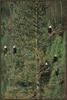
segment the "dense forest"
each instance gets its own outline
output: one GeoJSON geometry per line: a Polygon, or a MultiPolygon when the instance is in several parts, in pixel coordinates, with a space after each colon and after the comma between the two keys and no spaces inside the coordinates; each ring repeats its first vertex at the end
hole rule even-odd
{"type": "Polygon", "coordinates": [[[23,99],[38,98],[63,98],[65,97],[64,88],[65,88],[64,83],[65,62],[65,37],[66,33],[64,29],[64,0],[13,0],[8,0],[7,2],[4,0],[0,2],[1,4],[1,36],[0,34],[1,46],[1,71],[2,75],[1,76],[1,94],[3,98],[19,99],[23,99]],[[49,28],[50,26],[51,30],[50,32],[49,28]]]}

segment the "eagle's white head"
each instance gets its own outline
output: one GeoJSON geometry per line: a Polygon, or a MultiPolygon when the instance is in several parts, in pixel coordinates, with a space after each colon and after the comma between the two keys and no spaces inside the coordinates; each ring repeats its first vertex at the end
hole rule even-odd
{"type": "Polygon", "coordinates": [[[47,61],[45,64],[46,65],[48,65],[47,61]]]}
{"type": "Polygon", "coordinates": [[[49,27],[50,28],[52,28],[51,24],[49,27]]]}
{"type": "Polygon", "coordinates": [[[4,47],[5,48],[7,48],[6,44],[4,47]]]}
{"type": "Polygon", "coordinates": [[[13,47],[14,48],[16,48],[15,44],[13,47]]]}

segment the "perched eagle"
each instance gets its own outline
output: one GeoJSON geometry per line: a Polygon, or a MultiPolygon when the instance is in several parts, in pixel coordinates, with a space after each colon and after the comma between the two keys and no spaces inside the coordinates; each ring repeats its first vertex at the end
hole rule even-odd
{"type": "Polygon", "coordinates": [[[15,45],[13,47],[13,53],[14,55],[17,51],[17,49],[15,45]]]}
{"type": "Polygon", "coordinates": [[[4,54],[8,53],[7,52],[7,46],[5,44],[4,49],[4,54]]]}

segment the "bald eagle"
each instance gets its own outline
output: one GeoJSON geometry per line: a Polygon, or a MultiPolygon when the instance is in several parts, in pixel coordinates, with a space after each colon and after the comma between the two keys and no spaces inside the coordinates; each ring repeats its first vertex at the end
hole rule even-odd
{"type": "Polygon", "coordinates": [[[17,51],[17,49],[15,45],[13,47],[13,53],[14,55],[17,51]]]}
{"type": "Polygon", "coordinates": [[[5,45],[3,50],[5,55],[7,52],[7,46],[5,45]]]}
{"type": "Polygon", "coordinates": [[[52,32],[52,26],[49,26],[48,29],[48,33],[51,34],[52,32]]]}

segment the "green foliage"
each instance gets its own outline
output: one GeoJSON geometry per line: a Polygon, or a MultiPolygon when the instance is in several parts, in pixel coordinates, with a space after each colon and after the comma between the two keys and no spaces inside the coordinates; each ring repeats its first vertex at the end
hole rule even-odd
{"type": "MultiPolygon", "coordinates": [[[[64,97],[64,82],[63,84],[59,84],[59,82],[60,78],[64,77],[65,56],[65,38],[66,32],[63,33],[63,39],[57,32],[54,36],[50,37],[48,33],[48,25],[52,24],[53,26],[53,28],[59,26],[59,24],[63,24],[58,20],[60,20],[59,18],[61,17],[60,15],[56,16],[55,14],[54,16],[52,15],[50,16],[50,13],[48,13],[49,11],[42,2],[37,4],[37,2],[31,1],[23,1],[23,2],[18,0],[15,4],[15,2],[9,2],[6,4],[2,4],[2,17],[1,28],[2,30],[0,39],[1,39],[2,48],[5,46],[3,45],[7,45],[8,49],[6,56],[2,51],[1,60],[2,58],[2,77],[3,79],[1,85],[2,85],[1,92],[2,90],[2,95],[8,98],[25,98],[25,97],[29,98],[33,96],[34,92],[35,90],[36,92],[36,82],[38,81],[37,77],[37,73],[40,71],[38,70],[40,65],[41,64],[45,63],[46,60],[48,60],[50,64],[51,70],[51,74],[49,80],[47,84],[45,83],[41,84],[42,88],[41,95],[47,97],[53,98],[58,97],[58,98],[63,97],[64,97]],[[23,81],[28,82],[26,81],[32,82],[32,85],[28,87],[23,87],[19,85],[17,85],[17,82],[25,82],[23,81]],[[13,45],[16,45],[17,47],[17,53],[14,55],[12,51],[13,47],[13,45]],[[53,64],[53,58],[55,54],[58,56],[58,60],[57,62],[53,64]],[[59,77],[56,76],[55,72],[58,67],[59,69],[59,77]],[[50,18],[48,17],[52,17],[50,21],[50,18]],[[52,19],[52,18],[55,18],[53,20],[52,19]],[[57,17],[58,17],[58,19],[57,21],[57,17]],[[56,24],[55,22],[56,20],[56,24]],[[39,59],[39,63],[38,61],[39,59]],[[7,6],[8,5],[10,6],[7,6]]],[[[60,10],[59,6],[58,9],[60,10]]],[[[53,8],[53,5],[52,6],[53,8]]],[[[54,12],[54,9],[53,10],[54,12]]],[[[39,76],[38,77],[39,79],[39,76]]]]}

